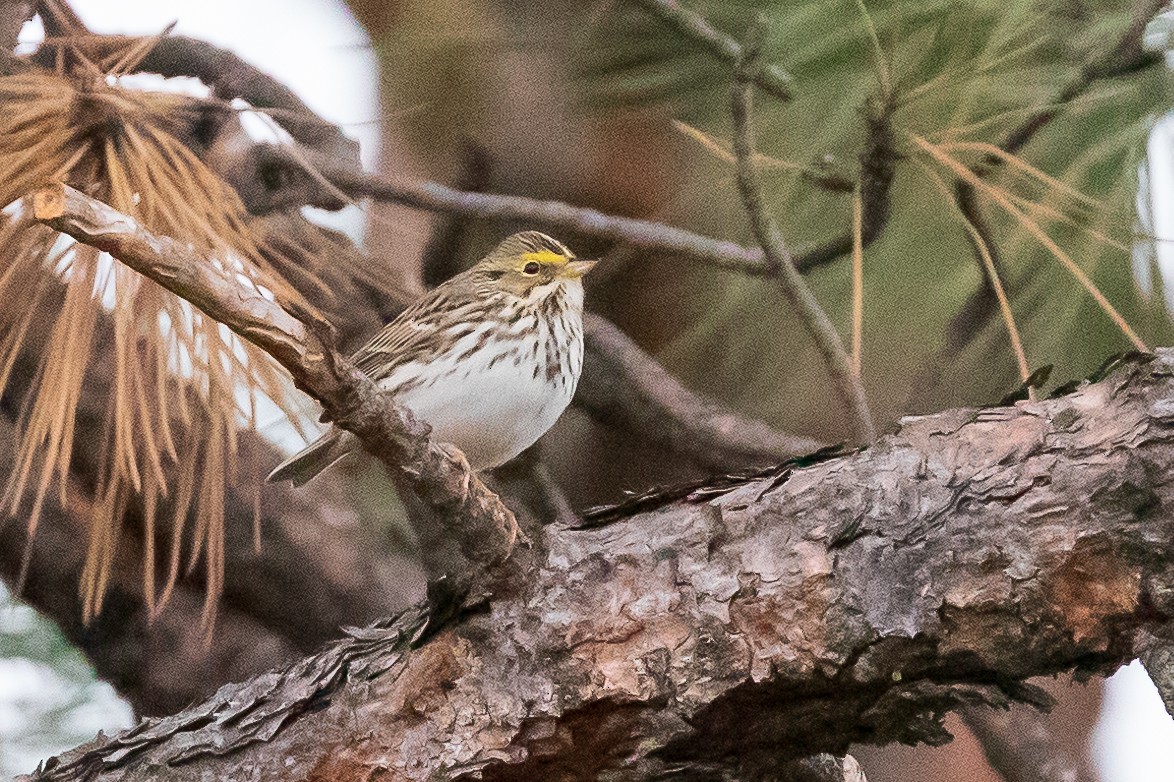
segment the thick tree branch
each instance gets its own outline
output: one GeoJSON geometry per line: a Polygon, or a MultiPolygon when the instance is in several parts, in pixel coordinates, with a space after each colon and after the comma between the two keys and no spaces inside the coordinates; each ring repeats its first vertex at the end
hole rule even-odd
{"type": "Polygon", "coordinates": [[[281,773],[283,779],[597,779],[777,778],[788,762],[822,752],[842,753],[850,742],[946,741],[940,716],[961,704],[1046,700],[1025,680],[1055,673],[1106,674],[1135,657],[1143,634],[1168,637],[1174,605],[1174,351],[1163,350],[1069,396],[1005,408],[965,409],[912,419],[869,449],[669,505],[590,530],[546,528],[543,555],[522,592],[499,600],[412,650],[420,616],[362,631],[298,665],[223,690],[205,704],[56,758],[42,778],[105,780],[247,778],[281,773]]]}
{"type": "MultiPolygon", "coordinates": [[[[449,533],[475,567],[468,574],[447,573],[459,585],[485,591],[512,551],[518,531],[513,515],[465,464],[428,440],[428,426],[401,410],[311,328],[254,288],[248,288],[207,260],[170,238],[151,235],[132,219],[67,186],[56,185],[35,194],[33,214],[40,222],[107,253],[183,298],[269,354],[290,372],[298,386],[316,398],[336,424],[359,436],[366,449],[378,457],[442,518],[449,533]]],[[[433,580],[447,574],[432,572],[433,580]]]]}
{"type": "Polygon", "coordinates": [[[743,57],[737,64],[732,99],[732,110],[734,122],[734,146],[739,190],[754,233],[763,249],[766,262],[772,269],[786,298],[795,309],[822,356],[845,406],[852,413],[855,435],[859,441],[866,443],[875,439],[876,434],[859,375],[853,370],[851,361],[835,328],[796,268],[777,223],[764,204],[760,179],[754,160],[752,119],[753,77],[761,67],[759,50],[763,30],[761,22],[753,28],[744,46],[743,57]]]}

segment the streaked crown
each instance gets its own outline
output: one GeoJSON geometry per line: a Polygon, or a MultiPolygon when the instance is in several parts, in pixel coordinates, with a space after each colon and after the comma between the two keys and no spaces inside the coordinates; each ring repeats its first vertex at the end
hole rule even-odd
{"type": "Polygon", "coordinates": [[[490,252],[473,270],[482,279],[499,287],[521,294],[537,286],[556,281],[577,282],[596,262],[577,260],[573,252],[559,241],[539,231],[526,231],[509,236],[490,252]]]}

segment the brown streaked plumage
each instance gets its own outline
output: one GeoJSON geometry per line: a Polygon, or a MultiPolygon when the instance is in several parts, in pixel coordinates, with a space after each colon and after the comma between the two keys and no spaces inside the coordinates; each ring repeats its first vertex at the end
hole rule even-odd
{"type": "MultiPolygon", "coordinates": [[[[476,470],[490,468],[508,461],[534,442],[556,421],[573,396],[582,365],[582,277],[595,262],[577,260],[565,246],[543,233],[528,231],[508,237],[475,266],[442,284],[404,311],[351,357],[356,366],[432,427],[434,439],[460,447],[476,470]]],[[[280,465],[268,476],[269,481],[290,480],[300,486],[359,446],[353,435],[335,429],[280,465]]]]}

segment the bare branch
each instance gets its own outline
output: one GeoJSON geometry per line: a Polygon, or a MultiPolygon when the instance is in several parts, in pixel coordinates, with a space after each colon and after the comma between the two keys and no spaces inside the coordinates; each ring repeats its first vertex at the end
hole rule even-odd
{"type": "Polygon", "coordinates": [[[795,267],[777,224],[763,201],[760,178],[754,162],[753,134],[752,127],[753,75],[758,72],[762,30],[761,22],[752,31],[744,46],[744,57],[736,67],[732,103],[735,130],[734,140],[739,190],[755,235],[763,249],[767,264],[773,270],[783,292],[797,312],[824,359],[835,385],[845,405],[852,412],[856,437],[863,442],[871,442],[876,435],[860,378],[853,370],[851,361],[836,330],[795,267]]]}
{"type": "Polygon", "coordinates": [[[779,779],[790,762],[824,752],[841,756],[851,742],[948,741],[941,716],[960,705],[1047,701],[1027,679],[1071,671],[1078,676],[1105,675],[1135,658],[1139,634],[1169,635],[1174,600],[1174,351],[1163,350],[1069,396],[990,410],[962,409],[910,420],[871,448],[678,502],[590,530],[545,527],[543,553],[520,592],[496,601],[419,645],[419,614],[364,630],[297,664],[222,690],[205,703],[57,758],[42,780],[144,780],[164,775],[174,782],[213,778],[354,779],[641,780],[779,779]]]}
{"type": "MultiPolygon", "coordinates": [[[[772,274],[760,250],[745,247],[734,242],[714,239],[659,222],[609,215],[593,209],[573,206],[565,203],[524,197],[460,191],[437,183],[340,171],[327,164],[322,167],[321,175],[338,188],[354,197],[369,197],[414,208],[491,220],[522,220],[628,244],[636,247],[678,254],[721,268],[757,276],[768,276],[772,274]]],[[[270,147],[270,154],[283,155],[282,149],[270,147]]]]}
{"type": "Polygon", "coordinates": [[[585,370],[574,402],[599,422],[638,433],[647,441],[681,455],[698,465],[711,470],[722,471],[750,465],[774,463],[790,457],[813,452],[825,445],[815,440],[779,432],[764,422],[721,407],[689,390],[613,324],[600,316],[589,313],[585,316],[585,370]]]}
{"type": "MultiPolygon", "coordinates": [[[[742,47],[731,37],[713,27],[704,17],[681,6],[677,0],[634,0],[638,5],[659,19],[681,35],[690,39],[714,56],[730,65],[735,64],[743,55],[742,47]]],[[[771,64],[764,67],[752,77],[754,84],[768,94],[785,101],[791,100],[792,78],[779,66],[771,64]]]]}
{"type": "MultiPolygon", "coordinates": [[[[1010,133],[1000,147],[1006,152],[1015,153],[1029,142],[1032,138],[1058,115],[1066,104],[1080,96],[1097,80],[1123,75],[1147,66],[1161,64],[1162,58],[1158,52],[1146,53],[1142,47],[1142,38],[1149,23],[1156,15],[1169,6],[1169,0],[1140,0],[1137,5],[1133,20],[1112,48],[1084,65],[1076,76],[1065,85],[1055,97],[1047,102],[1048,107],[1029,117],[1010,133]]],[[[990,155],[984,162],[984,167],[994,168],[1001,164],[1001,159],[990,155]]],[[[986,172],[975,171],[981,175],[986,172]]]]}
{"type": "MultiPolygon", "coordinates": [[[[336,198],[339,191],[353,198],[370,198],[418,209],[482,220],[522,221],[621,243],[632,247],[681,256],[718,268],[760,278],[772,278],[778,273],[765,262],[762,250],[706,236],[659,222],[607,214],[590,208],[528,197],[465,191],[438,183],[341,169],[325,158],[298,154],[284,147],[260,145],[250,153],[250,165],[253,169],[284,167],[299,188],[317,186],[308,196],[299,192],[296,197],[325,201],[336,198]]],[[[883,232],[889,209],[888,192],[896,157],[877,156],[877,146],[869,145],[861,155],[870,161],[861,184],[865,200],[864,241],[866,247],[883,232]]],[[[794,257],[794,266],[803,274],[823,266],[851,251],[851,234],[806,249],[794,257]]]]}
{"type": "MultiPolygon", "coordinates": [[[[358,371],[313,330],[254,288],[249,289],[202,257],[170,238],[151,235],[131,218],[67,186],[58,185],[41,190],[34,198],[34,216],[40,222],[107,253],[184,299],[265,351],[289,371],[297,385],[318,400],[335,423],[351,432],[445,522],[445,528],[474,566],[467,582],[486,590],[490,579],[506,574],[501,567],[512,551],[518,530],[514,516],[468,467],[428,440],[429,427],[394,405],[367,376],[358,371]]],[[[450,581],[465,584],[466,580],[451,572],[450,581]]],[[[432,572],[433,580],[447,574],[432,572]]]]}

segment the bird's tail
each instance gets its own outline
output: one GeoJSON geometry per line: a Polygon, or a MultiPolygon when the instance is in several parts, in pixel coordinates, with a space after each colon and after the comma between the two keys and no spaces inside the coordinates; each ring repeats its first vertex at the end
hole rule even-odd
{"type": "Polygon", "coordinates": [[[356,438],[350,433],[334,429],[277,466],[267,477],[267,482],[274,483],[286,480],[291,480],[294,486],[302,486],[357,448],[356,438]]]}

